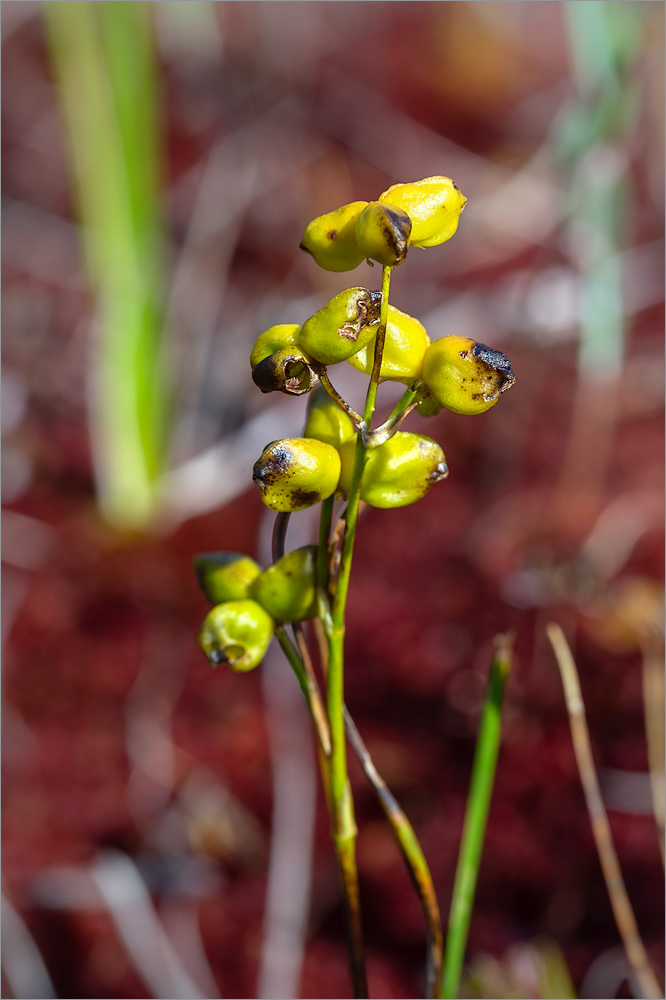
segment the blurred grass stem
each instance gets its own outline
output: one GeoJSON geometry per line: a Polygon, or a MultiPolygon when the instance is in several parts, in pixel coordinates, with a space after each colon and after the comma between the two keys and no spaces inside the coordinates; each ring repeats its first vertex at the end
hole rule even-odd
{"type": "Polygon", "coordinates": [[[98,336],[91,375],[90,402],[93,446],[99,503],[108,521],[121,528],[140,529],[152,519],[158,503],[156,481],[163,470],[168,410],[164,352],[162,343],[164,245],[160,208],[160,161],[157,81],[150,4],[123,0],[102,3],[53,1],[43,5],[51,56],[66,126],[88,278],[97,299],[98,336]]]}
{"type": "Polygon", "coordinates": [[[485,699],[481,715],[472,772],[471,783],[457,865],[448,925],[440,998],[456,998],[458,993],[488,816],[501,737],[501,713],[506,683],[512,667],[514,637],[508,634],[497,637],[490,668],[485,699]]]}
{"type": "Polygon", "coordinates": [[[574,749],[598,853],[612,908],[629,963],[642,996],[650,1000],[663,996],[640,936],[632,907],[624,883],[599,785],[591,749],[590,740],[576,665],[563,632],[559,625],[550,623],[546,630],[556,658],[563,684],[574,749]]]}

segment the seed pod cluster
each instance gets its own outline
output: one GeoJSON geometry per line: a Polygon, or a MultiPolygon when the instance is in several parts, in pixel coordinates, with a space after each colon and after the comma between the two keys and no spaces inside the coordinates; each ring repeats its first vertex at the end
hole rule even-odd
{"type": "MultiPolygon", "coordinates": [[[[272,325],[257,338],[250,355],[253,382],[264,392],[278,391],[291,395],[311,394],[303,436],[269,442],[253,467],[253,477],[265,506],[281,514],[302,510],[334,495],[345,497],[351,489],[358,440],[366,443],[359,497],[372,507],[392,508],[414,503],[449,474],[444,451],[431,437],[399,430],[401,412],[373,434],[332,387],[325,368],[345,361],[368,376],[372,372],[382,309],[382,293],[358,285],[341,291],[303,323],[272,325]]],[[[227,663],[233,670],[248,671],[262,661],[274,630],[283,623],[309,620],[317,615],[317,547],[310,544],[287,553],[266,570],[239,553],[213,553],[196,557],[195,570],[201,587],[212,606],[200,631],[200,645],[211,664],[227,663]]],[[[301,245],[323,269],[340,272],[352,270],[364,260],[392,269],[404,261],[410,246],[425,248],[439,245],[454,236],[466,199],[452,179],[441,176],[391,186],[373,202],[353,201],[308,223],[301,245]]],[[[422,416],[433,416],[443,408],[468,415],[488,410],[516,380],[505,354],[467,338],[448,335],[432,342],[420,320],[387,304],[385,337],[379,379],[401,381],[413,391],[403,404],[406,409],[410,399],[422,416]]]]}
{"type": "Polygon", "coordinates": [[[371,203],[354,202],[312,220],[306,228],[300,246],[313,257],[319,266],[329,271],[346,271],[356,268],[364,259],[395,268],[404,261],[409,246],[426,247],[436,246],[448,240],[455,234],[460,216],[467,200],[450,177],[434,176],[414,182],[394,184],[371,203]]]}
{"type": "Polygon", "coordinates": [[[234,671],[248,671],[259,665],[266,652],[276,624],[312,619],[317,613],[316,576],[317,547],[313,545],[307,545],[287,553],[273,565],[262,571],[255,561],[238,553],[224,552],[205,554],[195,558],[195,569],[200,586],[213,607],[204,620],[199,637],[200,646],[212,667],[225,663],[234,671]]]}

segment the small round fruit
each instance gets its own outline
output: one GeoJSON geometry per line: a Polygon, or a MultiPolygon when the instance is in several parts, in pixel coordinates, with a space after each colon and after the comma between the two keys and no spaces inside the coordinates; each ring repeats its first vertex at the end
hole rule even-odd
{"type": "Polygon", "coordinates": [[[331,212],[314,219],[306,227],[300,248],[308,252],[321,267],[330,271],[341,272],[353,269],[363,261],[364,255],[357,246],[356,237],[356,223],[367,202],[358,201],[343,206],[331,212]]]}
{"type": "Polygon", "coordinates": [[[219,552],[199,555],[194,560],[195,571],[199,585],[211,604],[215,605],[228,601],[243,599],[249,597],[251,587],[261,572],[259,565],[248,556],[232,552],[219,552]]]}
{"type": "MultiPolygon", "coordinates": [[[[432,484],[447,477],[448,469],[444,453],[438,443],[423,435],[399,431],[384,443],[368,451],[361,486],[361,499],[372,506],[382,508],[394,508],[411,504],[425,496],[432,484]]],[[[339,490],[348,493],[352,478],[355,448],[353,443],[343,445],[341,452],[342,469],[339,490]]]]}
{"type": "Polygon", "coordinates": [[[441,176],[434,176],[414,182],[397,184],[392,186],[380,195],[379,201],[395,205],[407,214],[412,222],[410,246],[429,247],[438,245],[448,240],[455,234],[461,213],[467,201],[455,183],[449,178],[441,176]]]}
{"type": "Polygon", "coordinates": [[[356,225],[356,242],[366,258],[373,260],[384,266],[394,267],[403,262],[406,256],[412,227],[411,219],[404,211],[393,205],[377,201],[369,203],[362,211],[356,225]]]}
{"type": "Polygon", "coordinates": [[[515,381],[510,362],[504,354],[472,339],[451,335],[432,342],[425,354],[422,377],[427,386],[430,396],[439,404],[457,413],[471,415],[485,412],[497,402],[501,394],[513,385],[515,381]]]}
{"type": "Polygon", "coordinates": [[[286,347],[266,357],[255,366],[252,371],[252,378],[256,385],[265,393],[279,391],[291,395],[302,395],[311,391],[318,381],[318,376],[312,367],[308,356],[298,347],[286,347]]]}
{"type": "Polygon", "coordinates": [[[226,602],[218,605],[211,610],[204,621],[199,636],[200,645],[210,664],[214,667],[224,663],[228,664],[232,670],[242,672],[249,671],[258,665],[265,655],[273,633],[274,624],[270,615],[254,600],[246,599],[226,602]]]}
{"type": "Polygon", "coordinates": [[[317,547],[313,545],[306,545],[285,554],[274,564],[266,569],[256,580],[253,587],[253,597],[275,620],[285,622],[312,620],[317,614],[316,573],[317,547]]]}
{"type": "Polygon", "coordinates": [[[355,287],[340,292],[325,306],[308,319],[302,326],[299,337],[301,347],[313,358],[325,365],[335,364],[346,360],[366,345],[373,336],[379,323],[381,304],[381,292],[355,287]]]}
{"type": "Polygon", "coordinates": [[[275,441],[267,446],[253,468],[253,478],[261,493],[263,503],[272,510],[283,512],[291,512],[307,508],[327,498],[336,490],[340,474],[340,458],[336,449],[330,445],[312,438],[293,438],[275,441]]]}
{"type": "MultiPolygon", "coordinates": [[[[380,379],[400,381],[409,383],[421,377],[424,356],[429,345],[430,340],[424,326],[415,318],[389,304],[388,309],[388,320],[380,373],[380,379]]],[[[376,333],[372,340],[354,356],[348,359],[350,365],[358,370],[370,375],[373,368],[376,333]]]]}
{"type": "Polygon", "coordinates": [[[304,430],[304,437],[314,438],[338,449],[345,441],[355,438],[356,432],[352,420],[329,396],[320,384],[314,390],[309,398],[306,424],[304,430]]]}
{"type": "Polygon", "coordinates": [[[288,347],[299,347],[299,341],[298,336],[301,328],[299,324],[278,324],[269,328],[260,335],[255,342],[250,355],[250,365],[253,369],[263,360],[276,352],[288,347]]]}

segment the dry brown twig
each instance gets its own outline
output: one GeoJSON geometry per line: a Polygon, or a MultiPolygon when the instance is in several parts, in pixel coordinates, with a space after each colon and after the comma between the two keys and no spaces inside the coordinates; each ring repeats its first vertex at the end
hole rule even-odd
{"type": "Polygon", "coordinates": [[[626,954],[642,996],[651,1000],[664,997],[644,947],[623,879],[606,811],[604,806],[592,753],[584,706],[576,665],[562,629],[556,623],[550,623],[546,629],[562,678],[575,753],[597,850],[616,922],[626,954]]]}

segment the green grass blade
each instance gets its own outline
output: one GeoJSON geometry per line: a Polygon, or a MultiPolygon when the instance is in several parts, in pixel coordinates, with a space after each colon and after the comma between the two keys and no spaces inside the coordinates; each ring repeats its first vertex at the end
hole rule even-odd
{"type": "Polygon", "coordinates": [[[155,482],[163,469],[168,406],[162,337],[163,235],[160,215],[159,136],[155,58],[148,3],[117,0],[95,3],[84,0],[52,0],[43,6],[54,70],[69,141],[69,148],[89,280],[97,299],[98,328],[91,375],[90,414],[99,501],[106,518],[121,528],[142,528],[154,515],[157,503],[155,482]]]}
{"type": "Polygon", "coordinates": [[[440,998],[455,998],[458,992],[490,804],[501,735],[501,712],[506,684],[512,665],[513,636],[505,635],[497,638],[490,669],[486,695],[481,716],[472,771],[472,776],[454,885],[447,934],[440,998]]]}

